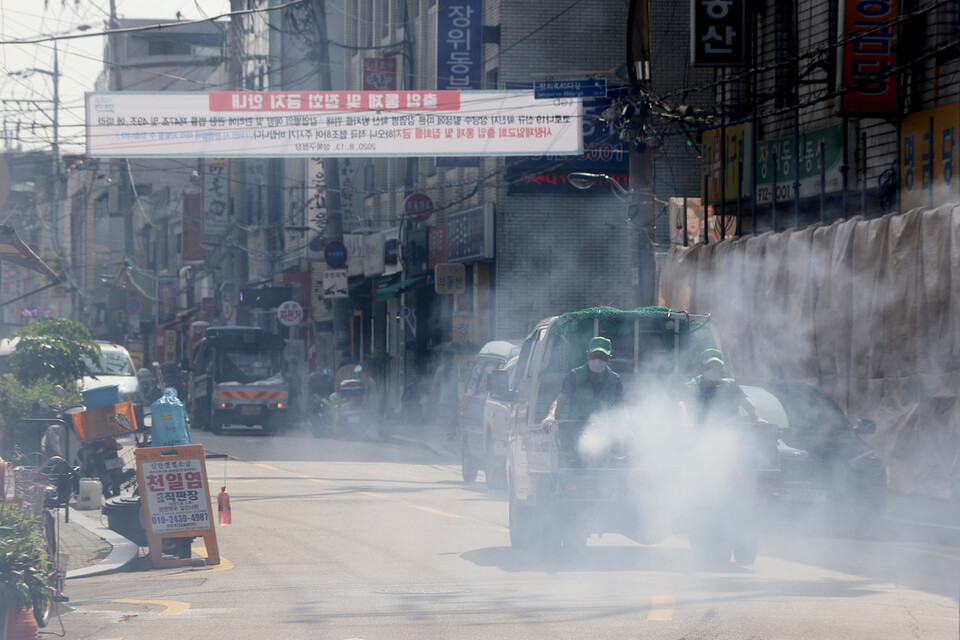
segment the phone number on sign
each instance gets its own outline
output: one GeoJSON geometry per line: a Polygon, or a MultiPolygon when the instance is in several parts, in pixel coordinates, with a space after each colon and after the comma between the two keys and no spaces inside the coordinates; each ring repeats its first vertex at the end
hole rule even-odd
{"type": "Polygon", "coordinates": [[[194,513],[192,514],[164,515],[151,516],[151,522],[154,526],[159,525],[173,526],[178,525],[204,523],[208,522],[208,513],[194,513]]]}

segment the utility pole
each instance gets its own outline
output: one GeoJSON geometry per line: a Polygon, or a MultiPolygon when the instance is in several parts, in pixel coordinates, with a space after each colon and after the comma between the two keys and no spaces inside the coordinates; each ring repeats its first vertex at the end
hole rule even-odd
{"type": "MultiPolygon", "coordinates": [[[[654,305],[656,297],[656,264],[653,245],[655,216],[653,150],[642,139],[629,141],[629,158],[630,202],[632,218],[639,229],[637,241],[636,288],[636,306],[654,305]]],[[[627,69],[630,81],[630,99],[638,99],[645,104],[650,80],[650,21],[649,0],[631,0],[628,11],[627,54],[627,69]]],[[[649,118],[649,109],[645,108],[640,118],[649,118]]]]}
{"type": "MultiPolygon", "coordinates": [[[[118,208],[124,220],[124,251],[125,257],[132,257],[134,252],[134,236],[133,213],[132,208],[128,206],[128,180],[129,166],[126,157],[119,160],[118,201],[118,208]]],[[[108,36],[110,44],[111,54],[109,63],[111,80],[109,88],[113,91],[122,91],[122,78],[119,60],[119,53],[120,39],[118,34],[111,32],[108,36]]],[[[110,31],[118,30],[118,24],[116,12],[116,0],[110,0],[110,31]]]]}
{"type": "MultiPolygon", "coordinates": [[[[325,240],[328,242],[334,241],[343,242],[343,225],[340,194],[339,163],[337,157],[324,157],[323,162],[325,197],[327,212],[325,240]]],[[[319,44],[318,54],[320,91],[332,91],[332,80],[330,66],[329,43],[324,0],[312,0],[312,6],[317,27],[319,44]]],[[[330,360],[334,364],[340,361],[340,354],[348,349],[349,298],[334,298],[332,302],[334,345],[334,351],[330,360]]]]}

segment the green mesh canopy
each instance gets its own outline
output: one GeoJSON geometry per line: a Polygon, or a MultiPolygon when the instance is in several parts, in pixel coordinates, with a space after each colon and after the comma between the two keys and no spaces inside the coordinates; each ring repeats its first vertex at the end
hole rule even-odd
{"type": "Polygon", "coordinates": [[[677,341],[676,326],[679,322],[679,346],[682,370],[695,371],[700,353],[706,348],[719,348],[717,336],[709,327],[710,317],[706,315],[689,315],[682,311],[661,307],[642,307],[628,310],[604,306],[565,313],[555,318],[548,329],[551,357],[544,364],[545,368],[565,370],[583,363],[585,349],[590,339],[596,335],[607,337],[613,344],[613,357],[627,367],[626,360],[632,363],[635,349],[634,328],[639,330],[637,347],[642,362],[649,352],[659,349],[667,349],[672,351],[677,341]]]}

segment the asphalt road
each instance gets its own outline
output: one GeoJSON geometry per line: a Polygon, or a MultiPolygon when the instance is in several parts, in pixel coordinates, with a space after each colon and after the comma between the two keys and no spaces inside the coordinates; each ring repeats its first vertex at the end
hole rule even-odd
{"type": "MultiPolygon", "coordinates": [[[[194,434],[209,452],[230,453],[225,479],[232,498],[233,525],[216,530],[224,563],[217,567],[138,571],[70,581],[70,610],[62,616],[68,638],[143,640],[234,640],[252,638],[418,638],[759,638],[957,638],[960,553],[956,549],[900,541],[843,539],[789,525],[768,525],[755,565],[698,571],[686,540],[676,536],[654,546],[641,546],[619,536],[593,537],[582,557],[563,563],[523,555],[510,548],[505,494],[460,481],[458,461],[404,444],[318,440],[303,435],[264,437],[250,433],[194,434]]],[[[223,461],[210,461],[207,469],[216,493],[224,473],[223,461]]]]}

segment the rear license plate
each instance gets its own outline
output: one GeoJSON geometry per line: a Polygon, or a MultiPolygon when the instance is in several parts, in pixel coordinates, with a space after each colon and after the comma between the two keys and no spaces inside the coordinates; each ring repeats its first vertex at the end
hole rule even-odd
{"type": "Polygon", "coordinates": [[[110,458],[105,461],[105,467],[109,470],[117,469],[122,468],[122,461],[118,458],[110,458]]]}
{"type": "Polygon", "coordinates": [[[242,415],[260,415],[261,411],[261,407],[258,405],[248,405],[242,407],[241,411],[242,415]]]}

